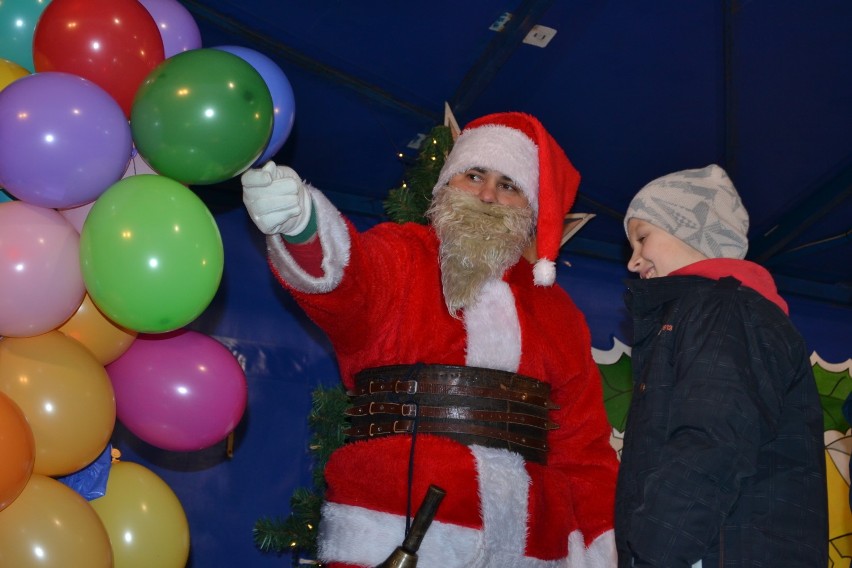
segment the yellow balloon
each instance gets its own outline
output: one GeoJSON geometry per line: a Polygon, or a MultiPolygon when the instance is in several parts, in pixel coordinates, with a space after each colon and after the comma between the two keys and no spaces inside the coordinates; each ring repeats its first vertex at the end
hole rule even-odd
{"type": "Polygon", "coordinates": [[[0,390],[16,402],[25,415],[33,433],[36,455],[32,472],[50,476],[60,476],[76,472],[95,460],[104,450],[114,429],[116,414],[114,390],[104,366],[100,364],[86,347],[56,330],[41,335],[21,338],[7,337],[0,339],[0,390]]]}
{"type": "Polygon", "coordinates": [[[169,486],[158,476],[150,470],[136,463],[119,461],[112,463],[104,496],[93,500],[89,503],[100,518],[110,537],[116,568],[183,568],[187,563],[189,552],[189,527],[182,505],[169,486]]]}
{"type": "Polygon", "coordinates": [[[0,566],[19,568],[111,568],[114,563],[108,534],[103,524],[88,502],[76,492],[60,482],[47,476],[33,474],[22,492],[13,503],[0,512],[0,566]]]}
{"type": "Polygon", "coordinates": [[[0,58],[0,91],[16,80],[22,77],[30,74],[28,70],[21,66],[9,60],[0,58]]]}
{"type": "Polygon", "coordinates": [[[125,328],[107,318],[95,305],[88,294],[86,294],[81,305],[73,316],[57,329],[66,335],[76,340],[88,348],[99,362],[104,366],[114,361],[126,351],[137,336],[138,332],[125,328]]]}

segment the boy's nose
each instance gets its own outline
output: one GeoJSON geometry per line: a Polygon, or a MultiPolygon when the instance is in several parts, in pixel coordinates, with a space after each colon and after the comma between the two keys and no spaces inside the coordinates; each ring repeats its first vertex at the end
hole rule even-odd
{"type": "Polygon", "coordinates": [[[640,269],[642,261],[642,257],[638,253],[634,251],[628,261],[627,265],[627,269],[632,272],[638,272],[640,269]]]}

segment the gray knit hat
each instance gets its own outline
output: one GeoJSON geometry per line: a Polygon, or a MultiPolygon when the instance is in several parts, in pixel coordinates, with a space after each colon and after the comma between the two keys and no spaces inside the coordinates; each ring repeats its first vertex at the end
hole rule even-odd
{"type": "Polygon", "coordinates": [[[714,164],[701,169],[684,170],[663,176],[652,181],[643,187],[631,201],[624,218],[625,233],[628,220],[634,218],[644,220],[668,232],[696,249],[709,258],[744,258],[748,247],[747,233],[749,224],[748,215],[736,190],[726,173],[721,167],[714,164]]]}

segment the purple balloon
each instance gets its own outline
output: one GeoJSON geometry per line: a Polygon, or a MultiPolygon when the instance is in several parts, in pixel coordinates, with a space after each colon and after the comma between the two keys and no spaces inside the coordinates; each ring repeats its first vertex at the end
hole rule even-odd
{"type": "Polygon", "coordinates": [[[0,91],[0,186],[20,200],[45,208],[70,208],[93,201],[111,185],[121,178],[131,157],[132,143],[130,126],[120,106],[107,92],[93,82],[73,74],[58,72],[43,72],[22,77],[0,91]]]}
{"type": "Polygon", "coordinates": [[[184,51],[200,48],[202,44],[199,28],[189,11],[176,0],[139,0],[157,23],[164,46],[165,59],[184,51]]]}
{"type": "Polygon", "coordinates": [[[158,448],[173,451],[192,451],[204,449],[226,438],[238,424],[244,412],[247,399],[247,387],[243,370],[229,350],[215,339],[196,331],[182,329],[162,334],[140,334],[121,356],[105,367],[115,390],[117,418],[137,437],[158,448]]]}
{"type": "Polygon", "coordinates": [[[251,64],[264,80],[272,97],[274,113],[273,122],[273,129],[269,140],[260,157],[254,162],[253,166],[262,165],[280,150],[291,133],[295,117],[295,105],[294,94],[290,83],[283,71],[273,60],[257,51],[245,47],[225,45],[213,48],[234,54],[251,64]]]}

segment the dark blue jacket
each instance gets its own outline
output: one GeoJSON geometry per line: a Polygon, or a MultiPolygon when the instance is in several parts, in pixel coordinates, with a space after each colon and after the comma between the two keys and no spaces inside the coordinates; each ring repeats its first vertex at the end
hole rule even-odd
{"type": "Polygon", "coordinates": [[[635,320],[632,358],[634,385],[618,480],[615,530],[620,566],[686,568],[701,559],[704,567],[826,568],[828,535],[826,485],[822,411],[805,343],[780,307],[732,277],[714,280],[698,276],[670,276],[630,282],[626,300],[635,320]]]}

